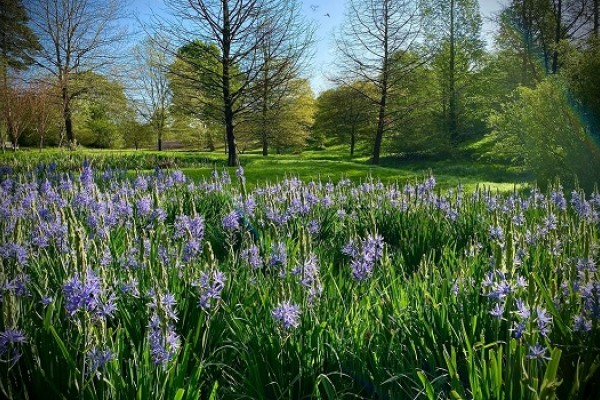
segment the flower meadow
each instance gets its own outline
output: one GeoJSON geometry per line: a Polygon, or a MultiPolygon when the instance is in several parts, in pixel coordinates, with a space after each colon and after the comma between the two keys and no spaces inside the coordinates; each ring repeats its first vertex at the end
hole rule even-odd
{"type": "Polygon", "coordinates": [[[77,172],[61,172],[51,165],[14,173],[10,168],[0,168],[0,395],[13,399],[231,399],[363,398],[368,399],[507,399],[598,398],[600,391],[600,299],[599,260],[600,194],[564,193],[559,186],[545,193],[535,190],[502,194],[480,189],[468,194],[460,188],[440,190],[432,177],[420,182],[386,185],[376,181],[303,182],[294,178],[247,188],[242,169],[215,171],[209,180],[194,183],[179,171],[157,169],[154,173],[134,174],[119,170],[97,170],[85,162],[77,172]]]}

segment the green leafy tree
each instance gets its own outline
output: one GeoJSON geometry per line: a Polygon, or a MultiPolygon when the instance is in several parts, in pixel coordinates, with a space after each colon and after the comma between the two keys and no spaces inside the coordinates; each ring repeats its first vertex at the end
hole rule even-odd
{"type": "Polygon", "coordinates": [[[437,86],[431,82],[435,82],[435,71],[427,65],[419,65],[413,68],[410,74],[403,74],[404,65],[418,62],[420,56],[406,52],[401,52],[394,55],[392,60],[391,75],[395,77],[396,73],[403,77],[390,93],[389,107],[391,111],[390,118],[394,118],[390,132],[385,143],[389,152],[398,154],[407,157],[420,157],[429,156],[447,151],[449,142],[447,136],[437,128],[435,118],[430,117],[436,113],[437,104],[436,100],[437,86]]]}
{"type": "Polygon", "coordinates": [[[122,54],[119,47],[127,37],[124,27],[120,23],[126,8],[121,0],[30,0],[28,4],[33,30],[38,35],[42,48],[37,57],[37,64],[52,76],[60,90],[64,129],[69,145],[77,144],[73,126],[72,109],[74,100],[92,88],[81,86],[81,80],[76,86],[73,81],[81,74],[92,72],[99,73],[107,70],[109,66],[116,64],[122,54]]]}
{"type": "Polygon", "coordinates": [[[267,132],[269,145],[279,154],[291,151],[301,151],[306,145],[311,133],[312,126],[314,122],[315,102],[313,94],[308,81],[304,79],[297,79],[289,82],[287,94],[280,99],[275,107],[268,109],[265,116],[259,110],[258,115],[249,115],[239,125],[239,136],[240,148],[244,151],[258,146],[262,148],[264,131],[263,121],[266,117],[270,122],[267,132]]]}
{"type": "MultiPolygon", "coordinates": [[[[172,103],[171,108],[172,116],[180,136],[192,136],[198,138],[204,136],[205,147],[210,151],[214,151],[219,137],[218,130],[224,128],[223,113],[223,107],[219,58],[221,53],[216,45],[210,45],[198,40],[183,45],[177,52],[177,55],[169,68],[168,76],[169,86],[172,92],[172,103]],[[192,132],[190,127],[199,128],[198,132],[192,132]]],[[[232,85],[235,89],[240,86],[241,82],[236,82],[232,85]]]]}
{"type": "Polygon", "coordinates": [[[155,131],[150,125],[141,123],[135,119],[133,113],[130,118],[126,118],[121,122],[122,140],[125,146],[129,148],[134,148],[136,151],[143,147],[151,145],[155,139],[155,131]]]}
{"type": "MultiPolygon", "coordinates": [[[[373,104],[361,92],[369,91],[367,83],[355,83],[353,87],[362,86],[360,91],[350,86],[343,86],[327,90],[319,95],[316,101],[316,110],[313,131],[315,137],[323,138],[322,142],[348,145],[351,158],[355,155],[356,147],[367,142],[370,135],[373,130],[377,114],[373,104]]],[[[375,91],[374,86],[370,90],[375,91]]]]}
{"type": "Polygon", "coordinates": [[[566,59],[564,71],[564,75],[567,79],[574,101],[574,106],[581,116],[588,129],[597,142],[600,143],[600,41],[600,37],[596,36],[591,36],[586,45],[581,51],[572,51],[566,59]]]}
{"type": "Polygon", "coordinates": [[[461,139],[461,133],[464,129],[464,117],[465,109],[469,104],[466,98],[474,81],[474,70],[479,67],[483,54],[484,44],[480,37],[482,23],[477,0],[422,0],[422,8],[427,18],[426,30],[428,39],[432,46],[430,50],[434,55],[433,64],[437,73],[440,91],[440,96],[442,129],[448,134],[451,143],[458,144],[461,139]]]}
{"type": "Polygon", "coordinates": [[[29,17],[20,0],[0,0],[0,57],[0,72],[2,80],[0,90],[0,110],[2,121],[0,128],[0,140],[3,151],[4,149],[7,135],[12,139],[16,136],[21,136],[12,130],[18,125],[16,114],[22,111],[16,109],[24,105],[15,97],[15,79],[13,72],[23,71],[34,63],[34,57],[41,47],[37,37],[28,25],[29,17]],[[19,103],[14,105],[13,100],[19,103]]]}
{"type": "Polygon", "coordinates": [[[123,146],[123,131],[127,126],[127,121],[133,118],[134,112],[128,103],[123,86],[120,82],[113,81],[101,75],[88,72],[76,76],[72,81],[73,90],[87,89],[73,102],[73,120],[79,124],[77,132],[80,138],[80,145],[101,148],[117,148],[123,146]]]}
{"type": "Polygon", "coordinates": [[[277,118],[272,118],[277,134],[273,136],[272,143],[277,153],[280,154],[285,151],[299,151],[304,148],[311,133],[311,129],[314,122],[315,104],[315,99],[308,80],[302,79],[296,79],[289,82],[289,90],[287,95],[281,99],[277,118]]]}
{"type": "Polygon", "coordinates": [[[513,100],[505,104],[502,111],[492,115],[490,122],[493,131],[492,136],[497,142],[495,152],[510,157],[512,162],[524,165],[534,173],[540,185],[544,185],[556,178],[560,179],[564,185],[572,187],[576,177],[589,191],[600,178],[600,151],[590,138],[590,133],[582,123],[577,112],[573,108],[564,86],[556,79],[547,79],[539,84],[535,89],[520,87],[513,100]]]}
{"type": "Polygon", "coordinates": [[[427,61],[426,57],[407,58],[405,63],[400,64],[398,54],[407,53],[419,54],[422,24],[422,15],[416,1],[406,0],[351,0],[348,4],[346,22],[337,41],[339,75],[336,80],[339,84],[348,86],[355,81],[367,82],[377,88],[376,95],[360,91],[366,97],[378,108],[377,123],[374,134],[372,160],[375,165],[379,163],[383,140],[386,133],[393,129],[394,123],[400,122],[388,105],[391,94],[416,68],[427,61]],[[391,74],[395,56],[396,58],[395,73],[391,74]]]}
{"type": "MultiPolygon", "coordinates": [[[[221,110],[224,127],[228,157],[228,165],[232,166],[238,163],[235,129],[239,122],[248,111],[255,96],[251,94],[257,87],[256,83],[264,64],[261,50],[267,38],[278,37],[281,42],[288,42],[286,38],[293,39],[295,32],[293,24],[289,24],[289,9],[287,5],[293,3],[287,0],[203,0],[191,2],[183,0],[169,2],[177,20],[175,24],[164,24],[160,29],[169,33],[179,42],[189,43],[199,39],[204,43],[217,46],[218,54],[209,53],[215,60],[209,64],[218,66],[218,72],[209,68],[205,70],[205,75],[210,75],[211,84],[215,84],[221,95],[221,110]]],[[[189,62],[179,53],[180,59],[189,62]]],[[[285,44],[282,49],[288,48],[285,44]]]]}

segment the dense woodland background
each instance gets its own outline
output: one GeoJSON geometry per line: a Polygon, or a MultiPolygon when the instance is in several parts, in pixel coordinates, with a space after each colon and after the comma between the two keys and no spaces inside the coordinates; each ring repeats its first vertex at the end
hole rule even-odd
{"type": "Polygon", "coordinates": [[[239,153],[259,151],[266,157],[274,153],[293,153],[343,144],[351,156],[368,154],[375,165],[384,158],[405,159],[476,159],[482,162],[502,162],[528,169],[541,183],[558,177],[569,182],[576,176],[583,185],[594,186],[600,170],[600,0],[508,0],[498,16],[493,48],[486,47],[481,36],[482,19],[477,0],[347,0],[346,17],[335,38],[337,60],[328,77],[332,88],[315,95],[307,79],[314,43],[314,27],[302,16],[300,0],[169,1],[170,14],[158,16],[134,28],[121,0],[0,0],[0,73],[0,141],[3,151],[25,147],[168,148],[227,152],[229,165],[237,165],[239,153]]]}

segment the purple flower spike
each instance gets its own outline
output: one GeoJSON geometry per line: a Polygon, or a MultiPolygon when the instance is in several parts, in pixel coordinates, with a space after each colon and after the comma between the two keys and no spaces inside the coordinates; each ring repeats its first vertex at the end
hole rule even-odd
{"type": "Polygon", "coordinates": [[[272,316],[276,322],[280,323],[286,331],[292,328],[297,328],[300,323],[300,314],[301,312],[299,306],[288,302],[283,302],[278,305],[272,312],[272,316]]]}

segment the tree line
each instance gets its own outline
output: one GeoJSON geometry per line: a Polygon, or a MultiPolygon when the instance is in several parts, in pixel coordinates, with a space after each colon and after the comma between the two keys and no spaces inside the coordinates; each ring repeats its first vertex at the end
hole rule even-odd
{"type": "Polygon", "coordinates": [[[161,150],[166,139],[209,150],[225,148],[230,166],[238,163],[238,153],[257,149],[264,155],[338,144],[348,146],[349,155],[368,154],[375,165],[385,156],[414,157],[459,157],[470,154],[527,166],[539,179],[573,174],[594,179],[591,166],[600,165],[597,142],[600,122],[600,77],[599,0],[511,0],[498,15],[493,50],[482,41],[482,19],[477,0],[347,0],[345,20],[335,35],[336,63],[328,77],[332,87],[315,97],[307,80],[316,28],[304,18],[299,0],[217,0],[168,2],[169,17],[156,18],[144,27],[148,36],[132,49],[126,47],[129,34],[124,28],[123,4],[118,0],[32,0],[25,5],[18,0],[1,0],[0,19],[4,28],[0,34],[2,86],[0,142],[16,148],[20,145],[45,145],[108,147],[155,147],[161,150]],[[129,59],[128,68],[121,68],[123,59],[129,59]]]}

